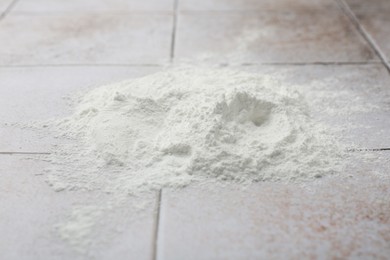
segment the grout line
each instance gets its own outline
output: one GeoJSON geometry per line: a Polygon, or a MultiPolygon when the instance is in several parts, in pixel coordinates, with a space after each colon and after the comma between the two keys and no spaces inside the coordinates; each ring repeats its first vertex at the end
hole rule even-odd
{"type": "MultiPolygon", "coordinates": [[[[337,66],[360,65],[365,65],[382,64],[382,61],[366,61],[362,62],[303,62],[279,62],[257,63],[251,63],[231,64],[227,63],[211,64],[204,64],[202,65],[219,66],[269,66],[267,65],[276,66],[281,66],[285,65],[294,66],[303,66],[318,65],[329,66],[333,65],[337,66]]],[[[168,64],[29,64],[31,65],[23,64],[17,65],[0,65],[0,68],[4,69],[9,68],[27,68],[56,67],[161,67],[165,67],[170,65],[168,64]]]]}
{"type": "Polygon", "coordinates": [[[349,6],[345,1],[346,0],[338,0],[338,4],[339,3],[341,8],[352,23],[356,28],[363,38],[367,41],[368,45],[372,48],[375,53],[380,59],[382,63],[385,67],[390,74],[390,66],[387,61],[386,55],[382,52],[380,48],[376,43],[374,39],[365,29],[360,23],[358,19],[355,14],[349,6]]]}
{"type": "Polygon", "coordinates": [[[116,11],[112,11],[108,10],[106,11],[85,11],[87,12],[81,11],[39,11],[35,12],[33,11],[15,11],[14,10],[13,15],[23,16],[21,15],[28,16],[49,16],[72,15],[76,16],[80,15],[87,15],[104,16],[111,15],[115,16],[116,15],[121,16],[126,15],[149,15],[147,16],[154,15],[171,15],[173,11],[157,10],[142,10],[116,11]]]}
{"type": "Polygon", "coordinates": [[[21,64],[19,65],[0,65],[0,68],[8,68],[29,67],[111,67],[109,66],[116,67],[162,67],[166,65],[160,64],[29,64],[31,65],[25,64],[21,64]]]}
{"type": "Polygon", "coordinates": [[[157,259],[158,247],[159,232],[160,218],[161,203],[162,193],[162,189],[160,189],[157,196],[156,214],[155,223],[153,237],[153,244],[152,259],[155,260],[157,259]]]}
{"type": "Polygon", "coordinates": [[[347,149],[347,152],[353,152],[368,151],[390,151],[390,148],[373,148],[369,149],[363,148],[354,148],[350,149],[347,149]]]}
{"type": "MultiPolygon", "coordinates": [[[[387,148],[353,148],[347,149],[347,152],[351,152],[368,151],[390,151],[390,147],[385,147],[387,148]]],[[[0,152],[0,155],[7,155],[28,154],[35,155],[33,154],[42,155],[49,155],[52,153],[48,152],[15,152],[9,151],[11,152],[0,152]]],[[[162,192],[162,190],[160,190],[158,194],[158,200],[157,198],[158,203],[156,209],[157,213],[157,217],[155,233],[156,236],[155,237],[157,238],[158,233],[159,215],[162,192]]]]}
{"type": "MultiPolygon", "coordinates": [[[[373,65],[378,64],[382,65],[382,61],[367,61],[363,62],[277,62],[255,63],[218,63],[214,64],[210,63],[211,64],[205,63],[200,65],[208,66],[233,67],[241,67],[262,66],[355,66],[359,65],[363,66],[368,65],[373,65]]],[[[187,64],[191,65],[191,62],[187,64]]]]}
{"type": "Polygon", "coordinates": [[[175,50],[176,34],[177,26],[178,14],[177,16],[178,10],[178,0],[174,0],[174,4],[173,9],[174,9],[173,20],[172,32],[171,39],[170,59],[170,62],[173,63],[174,58],[175,54],[175,50]]]}
{"type": "Polygon", "coordinates": [[[52,153],[44,152],[0,152],[0,155],[15,155],[22,154],[22,155],[27,154],[36,155],[34,154],[41,155],[49,155],[52,153]]]}
{"type": "Polygon", "coordinates": [[[5,18],[5,17],[12,9],[19,0],[13,0],[8,6],[5,11],[0,14],[0,21],[5,18]]]}
{"type": "MultiPolygon", "coordinates": [[[[201,14],[210,15],[214,14],[231,15],[240,15],[244,14],[255,15],[261,13],[284,13],[285,11],[298,12],[304,12],[309,10],[305,8],[287,8],[283,9],[267,8],[263,8],[257,7],[259,8],[245,9],[234,9],[230,10],[212,9],[214,10],[206,9],[200,9],[196,10],[192,9],[182,9],[179,11],[181,14],[192,15],[203,15],[201,14]]],[[[324,7],[317,7],[310,9],[310,11],[322,11],[330,13],[338,13],[339,11],[336,5],[334,8],[333,6],[331,6],[323,8],[324,7]]]]}
{"type": "MultiPolygon", "coordinates": [[[[345,65],[363,65],[376,64],[380,64],[383,62],[375,61],[364,61],[360,62],[276,62],[256,63],[243,63],[238,65],[243,66],[247,66],[266,65],[294,65],[298,66],[313,65],[325,65],[323,66],[332,65],[336,65],[340,66],[345,65]]],[[[228,64],[220,64],[223,65],[230,65],[228,64]]]]}

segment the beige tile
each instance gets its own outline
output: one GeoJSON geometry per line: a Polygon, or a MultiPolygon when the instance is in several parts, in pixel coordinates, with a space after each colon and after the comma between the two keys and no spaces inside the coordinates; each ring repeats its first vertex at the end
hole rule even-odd
{"type": "Polygon", "coordinates": [[[152,254],[153,234],[155,217],[154,212],[155,196],[146,197],[142,199],[150,205],[146,210],[137,213],[134,209],[135,200],[129,197],[129,202],[120,209],[115,209],[111,212],[105,212],[94,222],[85,222],[86,224],[93,223],[91,230],[84,236],[91,241],[84,246],[82,251],[77,247],[61,237],[58,226],[69,221],[69,217],[75,208],[97,206],[101,206],[108,202],[108,196],[92,192],[71,191],[55,192],[45,183],[44,176],[40,176],[45,166],[43,162],[32,160],[26,160],[26,157],[16,156],[4,156],[0,156],[0,172],[2,180],[0,187],[0,202],[1,214],[0,227],[2,231],[0,235],[0,244],[1,258],[9,260],[38,259],[150,259],[152,254]]]}
{"type": "Polygon", "coordinates": [[[85,0],[82,1],[76,0],[69,0],[65,1],[61,0],[20,0],[14,10],[16,12],[32,12],[36,13],[43,12],[79,12],[83,13],[90,12],[122,12],[145,11],[172,11],[174,2],[171,0],[145,0],[141,1],[135,0],[85,0]]]}
{"type": "Polygon", "coordinates": [[[0,0],[0,14],[6,10],[12,2],[12,0],[0,0]]]}
{"type": "Polygon", "coordinates": [[[150,14],[146,15],[138,14],[116,15],[102,14],[98,15],[94,14],[71,14],[67,15],[8,15],[0,24],[0,36],[2,40],[0,44],[0,65],[31,65],[54,64],[151,64],[164,63],[169,60],[171,40],[172,16],[167,14],[150,14]]]}
{"type": "Polygon", "coordinates": [[[320,9],[325,9],[330,8],[335,9],[339,8],[334,0],[276,0],[272,1],[262,0],[200,0],[196,1],[190,0],[179,0],[179,10],[204,11],[224,11],[261,10],[261,11],[268,10],[294,10],[299,9],[303,10],[320,9]]]}
{"type": "Polygon", "coordinates": [[[387,154],[379,164],[387,177],[380,177],[379,167],[373,165],[359,166],[347,172],[354,177],[333,177],[303,184],[260,183],[244,188],[238,184],[221,186],[211,185],[194,185],[181,190],[163,190],[158,245],[158,259],[358,259],[386,259],[390,252],[390,204],[387,199],[390,195],[390,183],[389,176],[390,158],[387,154]]]}
{"type": "Polygon", "coordinates": [[[369,34],[374,40],[386,57],[387,61],[390,61],[390,15],[389,17],[390,9],[390,2],[385,0],[363,1],[349,0],[348,3],[360,22],[369,34]]]}
{"type": "Polygon", "coordinates": [[[213,12],[207,13],[183,12],[179,15],[176,39],[175,61],[190,61],[218,63],[271,63],[332,62],[363,62],[377,59],[371,50],[349,21],[341,12],[315,10],[309,11],[294,11],[280,12],[249,12],[239,13],[213,12]]]}
{"type": "Polygon", "coordinates": [[[49,135],[42,135],[30,129],[14,126],[14,123],[20,123],[25,124],[34,121],[42,121],[58,117],[64,116],[72,112],[68,104],[67,98],[79,92],[102,85],[127,79],[146,75],[155,72],[161,68],[155,67],[65,67],[60,66],[58,67],[35,67],[13,68],[0,68],[0,151],[16,151],[47,152],[53,143],[59,141],[54,139],[49,135]]]}

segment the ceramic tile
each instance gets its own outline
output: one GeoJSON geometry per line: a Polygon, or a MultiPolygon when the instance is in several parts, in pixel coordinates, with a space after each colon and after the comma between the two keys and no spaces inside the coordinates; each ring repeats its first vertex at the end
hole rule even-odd
{"type": "Polygon", "coordinates": [[[352,259],[359,258],[386,259],[390,252],[390,236],[390,204],[385,198],[390,196],[389,174],[390,158],[388,154],[383,156],[379,165],[358,165],[340,176],[336,176],[302,184],[262,183],[254,184],[247,187],[237,184],[219,186],[213,185],[193,185],[181,190],[163,190],[162,200],[158,246],[158,259],[333,259],[352,259]]]}
{"type": "Polygon", "coordinates": [[[328,62],[363,62],[377,59],[370,48],[344,15],[340,12],[323,12],[322,10],[302,11],[269,12],[228,13],[224,12],[206,13],[183,12],[179,15],[176,39],[175,60],[180,61],[219,63],[287,63],[328,62]]]}
{"type": "Polygon", "coordinates": [[[382,64],[373,64],[371,65],[349,65],[343,66],[333,65],[281,66],[273,66],[247,67],[246,70],[270,75],[281,81],[281,84],[288,86],[296,86],[305,97],[311,108],[311,113],[314,118],[322,122],[335,129],[338,129],[337,134],[346,144],[359,148],[376,148],[390,147],[390,140],[388,137],[390,134],[390,76],[382,64]]]}
{"type": "Polygon", "coordinates": [[[364,0],[344,0],[350,7],[352,10],[360,13],[365,11],[368,12],[376,12],[389,11],[390,9],[390,5],[388,1],[386,0],[372,0],[368,1],[364,0]]]}
{"type": "Polygon", "coordinates": [[[302,10],[323,9],[331,8],[334,9],[338,9],[336,2],[332,0],[276,0],[274,1],[260,0],[200,0],[196,1],[188,0],[179,0],[179,10],[202,11],[224,11],[263,10],[285,10],[298,9],[302,10]]]}
{"type": "MultiPolygon", "coordinates": [[[[287,86],[296,85],[301,86],[302,91],[310,89],[313,95],[326,95],[326,108],[313,104],[313,114],[317,119],[337,128],[341,127],[345,129],[339,133],[343,141],[356,147],[367,148],[390,147],[389,135],[390,123],[389,113],[390,105],[389,75],[379,63],[378,65],[332,66],[313,65],[309,66],[276,66],[242,67],[238,69],[264,73],[274,76],[287,86]],[[343,108],[348,98],[356,100],[352,108],[343,108]]],[[[24,151],[47,152],[54,142],[60,142],[49,135],[40,135],[35,131],[24,128],[16,127],[9,123],[24,123],[36,120],[45,120],[50,118],[64,116],[70,113],[70,108],[67,104],[65,97],[84,89],[97,86],[105,83],[118,81],[136,76],[149,74],[160,68],[125,68],[121,67],[79,68],[68,68],[9,68],[0,70],[0,78],[3,83],[4,88],[0,88],[1,99],[0,106],[0,116],[1,120],[0,135],[2,141],[0,145],[0,151],[24,151]],[[18,77],[21,73],[25,77],[18,77]]],[[[306,98],[310,101],[310,95],[306,98]]]]}
{"type": "Polygon", "coordinates": [[[27,128],[16,126],[0,125],[0,152],[32,152],[45,153],[49,152],[53,144],[60,143],[54,136],[49,135],[45,135],[34,130],[27,128]]]}
{"type": "Polygon", "coordinates": [[[76,0],[69,0],[65,1],[59,0],[21,0],[15,8],[14,12],[32,12],[36,13],[43,12],[75,12],[79,13],[94,12],[123,12],[146,11],[173,11],[173,0],[146,0],[142,1],[132,0],[128,1],[124,0],[86,0],[82,1],[76,0]]]}
{"type": "Polygon", "coordinates": [[[0,44],[0,65],[82,64],[155,64],[164,63],[169,60],[171,39],[172,16],[165,14],[150,14],[146,15],[138,14],[117,15],[103,14],[87,14],[81,15],[75,14],[67,15],[8,15],[0,24],[0,36],[2,40],[0,44]]]}
{"type": "Polygon", "coordinates": [[[0,0],[0,14],[5,11],[12,2],[12,0],[0,0]]]}
{"type": "MultiPolygon", "coordinates": [[[[152,196],[143,198],[144,202],[150,204],[148,208],[141,213],[134,212],[134,204],[136,200],[129,197],[129,202],[120,209],[114,209],[111,213],[104,212],[96,222],[84,222],[87,226],[92,223],[91,232],[87,228],[85,234],[75,232],[73,236],[68,236],[68,240],[61,237],[60,228],[64,223],[74,223],[68,218],[76,208],[83,208],[88,209],[101,206],[108,201],[107,196],[93,192],[70,191],[54,192],[44,181],[45,177],[41,175],[46,163],[19,156],[4,156],[0,156],[0,172],[2,180],[0,187],[0,201],[1,215],[0,228],[3,234],[0,238],[0,244],[1,258],[10,260],[37,259],[150,259],[152,252],[154,223],[155,219],[154,207],[156,197],[152,196]],[[73,243],[77,237],[81,241],[90,241],[81,248],[77,244],[73,243]]],[[[85,215],[85,220],[89,220],[89,215],[85,215]]],[[[78,224],[77,219],[74,224],[78,224]]]]}
{"type": "Polygon", "coordinates": [[[34,121],[42,121],[67,115],[71,112],[67,98],[79,92],[105,84],[119,81],[130,78],[146,75],[158,71],[158,67],[114,67],[45,67],[5,68],[0,68],[0,151],[16,151],[47,152],[53,142],[59,142],[49,135],[40,136],[37,132],[27,128],[22,128],[14,125],[14,123],[19,123],[24,124],[34,121]]]}
{"type": "Polygon", "coordinates": [[[368,2],[364,1],[349,0],[348,3],[360,22],[366,30],[374,40],[386,57],[387,61],[390,61],[390,15],[389,17],[390,9],[390,2],[385,0],[376,0],[368,2]]]}

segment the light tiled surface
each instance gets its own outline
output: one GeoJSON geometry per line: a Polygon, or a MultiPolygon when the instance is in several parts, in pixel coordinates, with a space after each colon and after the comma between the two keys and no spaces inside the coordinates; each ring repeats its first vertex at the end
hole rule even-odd
{"type": "Polygon", "coordinates": [[[0,127],[0,152],[34,152],[45,153],[49,152],[53,144],[57,144],[59,141],[55,139],[55,137],[48,135],[39,134],[35,131],[31,129],[15,126],[1,124],[0,127]]]}
{"type": "MultiPolygon", "coordinates": [[[[64,97],[88,88],[153,72],[163,67],[152,65],[169,63],[172,55],[174,64],[186,61],[215,64],[270,63],[284,63],[276,66],[238,66],[242,70],[263,71],[284,76],[284,84],[312,85],[314,91],[334,93],[335,103],[328,105],[337,113],[327,116],[320,105],[314,112],[315,116],[335,125],[355,125],[342,134],[345,140],[354,142],[358,147],[377,148],[389,147],[389,105],[390,77],[369,44],[359,33],[337,3],[345,0],[177,0],[177,13],[173,0],[115,1],[99,0],[19,0],[0,23],[0,152],[47,152],[56,140],[49,135],[40,137],[36,132],[16,126],[32,120],[42,120],[70,113],[64,97]],[[344,114],[345,108],[337,104],[343,90],[351,90],[355,102],[376,104],[378,109],[368,112],[344,114]],[[354,65],[336,65],[331,63],[359,63],[354,65]]],[[[335,176],[303,185],[268,183],[254,184],[246,189],[239,185],[215,186],[191,186],[181,190],[162,190],[159,222],[155,210],[156,195],[144,199],[149,205],[141,216],[133,212],[134,201],[129,197],[129,204],[109,213],[94,231],[92,243],[88,248],[90,259],[152,259],[158,241],[156,259],[198,259],[343,258],[386,259],[390,253],[390,205],[386,199],[390,194],[388,152],[373,152],[373,157],[384,156],[378,163],[354,165],[339,177],[335,176]],[[155,223],[159,223],[157,242],[154,238],[155,223]]],[[[38,176],[46,166],[42,161],[28,160],[32,155],[0,155],[0,231],[0,259],[85,259],[88,255],[78,253],[65,241],[60,239],[54,227],[67,219],[75,207],[104,204],[106,195],[92,192],[67,191],[56,193],[45,183],[44,176],[38,176]]],[[[390,4],[387,0],[346,0],[377,44],[380,52],[387,53],[387,14],[390,4]]],[[[6,9],[11,0],[0,0],[0,12],[6,9]]]]}
{"type": "Polygon", "coordinates": [[[0,141],[0,151],[25,151],[48,152],[53,142],[58,142],[49,135],[40,136],[37,132],[30,129],[20,129],[11,123],[28,123],[32,121],[43,120],[64,116],[71,112],[66,98],[80,91],[106,84],[108,83],[145,75],[152,73],[161,68],[155,67],[79,67],[35,67],[13,68],[0,68],[0,80],[1,84],[0,91],[0,141]]]}
{"type": "Polygon", "coordinates": [[[139,215],[132,210],[136,201],[129,197],[129,202],[120,209],[103,213],[101,220],[97,221],[90,236],[99,236],[94,242],[86,246],[86,250],[82,255],[77,251],[75,246],[61,239],[59,231],[55,227],[67,221],[74,208],[103,205],[106,201],[105,196],[88,192],[65,192],[55,193],[44,181],[44,177],[34,175],[41,174],[46,164],[33,160],[28,160],[23,156],[4,156],[0,156],[0,173],[1,177],[0,196],[1,219],[0,224],[0,245],[1,259],[13,260],[64,259],[85,259],[89,255],[95,259],[151,259],[155,216],[155,196],[145,197],[143,198],[149,207],[139,215]]]}
{"type": "Polygon", "coordinates": [[[65,115],[70,112],[66,98],[79,91],[83,91],[106,84],[136,77],[144,76],[162,69],[155,66],[136,67],[116,66],[89,67],[77,66],[70,67],[62,66],[57,67],[16,67],[0,68],[0,80],[1,84],[0,93],[1,100],[0,105],[0,122],[27,122],[31,120],[43,120],[65,115]]]}
{"type": "Polygon", "coordinates": [[[268,10],[283,10],[298,9],[302,10],[325,9],[331,8],[333,9],[337,9],[337,4],[335,0],[281,0],[277,1],[259,0],[199,0],[195,1],[191,0],[179,0],[179,10],[202,11],[245,11],[249,10],[251,11],[256,10],[261,11],[268,10]]]}
{"type": "MultiPolygon", "coordinates": [[[[0,143],[0,151],[25,151],[48,152],[53,142],[59,142],[49,135],[40,135],[35,131],[27,129],[20,129],[10,123],[26,123],[37,120],[45,120],[66,115],[70,113],[66,98],[76,92],[95,87],[107,83],[152,73],[162,69],[158,67],[68,67],[34,68],[29,67],[25,68],[0,68],[0,79],[5,87],[0,89],[1,100],[0,105],[0,139],[4,141],[0,143]],[[22,77],[16,77],[21,74],[25,75],[22,77]]],[[[354,112],[343,113],[340,106],[343,102],[326,104],[332,113],[327,113],[323,106],[314,107],[313,115],[337,127],[347,126],[343,133],[345,141],[361,148],[372,148],[390,146],[390,140],[386,137],[390,136],[390,105],[388,101],[390,97],[390,77],[384,67],[380,64],[366,65],[332,66],[314,65],[309,67],[303,66],[263,66],[241,68],[249,71],[267,73],[282,79],[284,85],[303,85],[302,89],[309,87],[316,90],[319,95],[334,93],[341,90],[350,92],[356,101],[355,105],[360,108],[369,103],[378,107],[374,112],[358,110],[354,112]]]]}
{"type": "Polygon", "coordinates": [[[366,30],[367,32],[379,46],[383,52],[386,57],[387,61],[390,62],[390,6],[389,1],[385,0],[378,0],[370,1],[370,4],[367,4],[367,1],[359,0],[347,0],[348,3],[360,22],[366,30]]]}
{"type": "Polygon", "coordinates": [[[0,0],[0,14],[5,11],[12,2],[12,0],[0,0]]]}
{"type": "Polygon", "coordinates": [[[20,1],[13,11],[18,12],[32,12],[36,13],[47,12],[83,12],[81,13],[90,12],[117,12],[162,11],[173,11],[174,0],[145,0],[141,1],[137,0],[86,0],[82,1],[76,0],[29,0],[27,1],[20,1]]]}
{"type": "MultiPolygon", "coordinates": [[[[273,75],[277,78],[283,78],[282,83],[287,86],[292,85],[301,86],[301,91],[305,94],[305,89],[311,89],[310,93],[314,96],[322,96],[326,103],[316,104],[312,104],[312,115],[317,119],[324,121],[338,129],[343,128],[340,134],[344,142],[356,147],[363,148],[367,148],[390,147],[390,108],[390,76],[382,64],[369,64],[367,65],[329,66],[324,65],[310,66],[265,66],[249,69],[252,71],[262,71],[273,75]],[[354,100],[349,107],[344,107],[349,100],[354,100]]],[[[306,95],[306,99],[311,103],[312,97],[306,95]]]]}
{"type": "Polygon", "coordinates": [[[0,65],[82,64],[153,64],[164,63],[169,60],[172,20],[172,16],[164,14],[151,14],[146,16],[138,14],[98,14],[80,14],[58,15],[50,14],[48,15],[8,15],[0,24],[0,36],[2,40],[0,52],[0,65]]]}
{"type": "Polygon", "coordinates": [[[383,178],[379,173],[387,173],[390,166],[390,157],[386,156],[376,165],[360,165],[345,172],[345,177],[332,177],[313,183],[298,185],[275,183],[254,184],[246,188],[241,185],[227,185],[219,188],[214,185],[189,187],[180,191],[164,190],[160,218],[160,230],[158,244],[159,259],[387,259],[390,254],[390,204],[388,200],[390,193],[389,176],[383,178]],[[346,177],[349,173],[354,177],[346,177]],[[371,170],[374,166],[375,172],[371,170]]]}
{"type": "Polygon", "coordinates": [[[309,12],[300,10],[287,11],[280,12],[260,12],[238,13],[223,12],[209,13],[194,13],[184,12],[180,13],[178,20],[177,37],[175,55],[177,61],[207,61],[225,63],[282,63],[323,62],[357,62],[375,60],[376,58],[363,39],[342,13],[334,11],[313,10],[309,12]]]}
{"type": "Polygon", "coordinates": [[[390,10],[390,6],[388,2],[388,0],[372,0],[368,1],[364,0],[342,0],[345,1],[352,10],[358,12],[362,12],[366,11],[373,12],[383,12],[388,11],[390,10]]]}

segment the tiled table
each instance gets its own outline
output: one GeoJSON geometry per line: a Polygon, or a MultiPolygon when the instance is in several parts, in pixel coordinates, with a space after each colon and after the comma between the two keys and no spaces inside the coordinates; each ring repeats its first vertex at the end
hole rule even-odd
{"type": "MultiPolygon", "coordinates": [[[[390,2],[385,0],[366,1],[360,0],[132,0],[68,0],[0,0],[0,231],[0,259],[204,259],[363,258],[386,259],[390,254],[390,193],[389,168],[390,154],[386,151],[375,151],[372,156],[381,156],[377,162],[370,164],[356,162],[341,179],[332,178],[303,185],[270,183],[254,184],[244,189],[238,185],[208,186],[193,185],[182,190],[165,189],[160,193],[137,199],[129,199],[129,204],[108,214],[108,221],[92,229],[90,236],[106,237],[108,242],[88,245],[88,252],[80,252],[59,237],[55,229],[56,223],[66,220],[75,208],[104,203],[109,195],[96,192],[69,191],[55,192],[45,182],[42,173],[47,163],[41,160],[57,140],[50,136],[39,136],[35,132],[20,126],[29,121],[62,116],[70,113],[65,98],[75,92],[107,83],[148,74],[162,69],[167,65],[179,65],[183,62],[231,66],[244,70],[282,74],[285,84],[309,85],[313,82],[327,82],[314,91],[340,92],[348,89],[361,104],[375,104],[380,108],[372,112],[344,116],[342,106],[339,114],[321,118],[335,125],[349,123],[360,126],[342,134],[344,139],[362,148],[390,148],[390,87],[388,35],[390,2]],[[135,200],[141,200],[149,206],[141,213],[132,210],[135,200]]],[[[314,114],[321,116],[321,106],[314,114]]],[[[337,99],[331,106],[338,107],[337,99]]]]}

